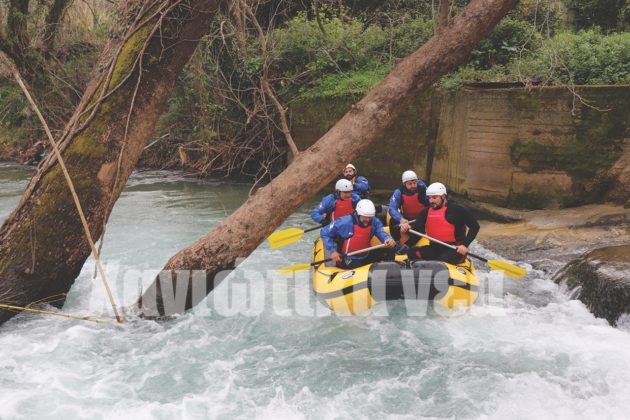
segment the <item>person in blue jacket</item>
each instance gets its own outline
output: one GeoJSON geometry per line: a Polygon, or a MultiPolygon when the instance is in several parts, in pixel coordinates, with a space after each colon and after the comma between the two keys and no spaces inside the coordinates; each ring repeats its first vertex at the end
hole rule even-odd
{"type": "Polygon", "coordinates": [[[339,179],[335,185],[335,193],[325,196],[319,205],[314,208],[311,213],[311,219],[317,223],[322,224],[326,224],[339,218],[353,213],[356,206],[360,199],[358,195],[353,192],[353,186],[351,182],[345,179],[339,179]]]}
{"type": "Polygon", "coordinates": [[[353,164],[349,163],[343,170],[343,177],[348,180],[352,182],[353,186],[353,191],[363,199],[367,198],[369,194],[370,187],[368,181],[365,177],[357,175],[357,169],[353,164]]]}
{"type": "Polygon", "coordinates": [[[421,212],[429,205],[426,193],[426,184],[420,179],[419,179],[414,171],[408,170],[402,173],[402,186],[396,189],[390,198],[388,210],[390,217],[389,225],[391,234],[396,241],[401,241],[400,225],[416,219],[421,212]]]}
{"type": "Polygon", "coordinates": [[[374,204],[370,200],[364,199],[357,203],[356,211],[350,215],[342,217],[332,222],[321,230],[320,235],[322,239],[326,258],[331,258],[340,268],[354,268],[385,259],[394,260],[394,248],[396,244],[392,237],[385,232],[381,221],[375,217],[376,212],[374,204]],[[384,248],[342,258],[342,254],[346,255],[354,251],[365,249],[371,247],[371,238],[375,236],[390,249],[384,248]]]}

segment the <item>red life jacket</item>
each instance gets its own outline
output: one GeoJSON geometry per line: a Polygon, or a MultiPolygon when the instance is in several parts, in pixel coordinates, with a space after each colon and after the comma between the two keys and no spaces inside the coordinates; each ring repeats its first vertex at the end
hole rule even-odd
{"type": "MultiPolygon", "coordinates": [[[[349,238],[344,240],[342,247],[342,253],[347,254],[351,252],[367,248],[371,246],[371,236],[372,226],[371,224],[366,227],[355,223],[354,226],[353,236],[349,238]]],[[[360,256],[364,256],[368,253],[364,254],[358,254],[354,257],[360,256]]]]}
{"type": "Polygon", "coordinates": [[[347,200],[336,199],[335,204],[335,208],[331,215],[331,221],[335,220],[346,215],[352,214],[354,211],[352,200],[351,198],[347,200]]]}
{"type": "Polygon", "coordinates": [[[411,195],[401,194],[402,200],[402,204],[401,208],[404,219],[411,220],[417,219],[416,218],[425,207],[425,205],[419,201],[419,196],[417,191],[415,194],[411,195]]]}
{"type": "Polygon", "coordinates": [[[443,207],[437,210],[430,208],[428,211],[426,223],[425,227],[427,235],[435,238],[444,242],[452,244],[456,242],[455,233],[455,226],[447,221],[445,214],[447,208],[445,204],[443,207]]]}

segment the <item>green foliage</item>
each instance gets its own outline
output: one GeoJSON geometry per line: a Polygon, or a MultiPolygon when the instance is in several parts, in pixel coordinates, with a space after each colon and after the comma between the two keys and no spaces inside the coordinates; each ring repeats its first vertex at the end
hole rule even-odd
{"type": "MultiPolygon", "coordinates": [[[[433,35],[437,3],[420,0],[386,0],[382,1],[344,0],[339,2],[319,1],[319,23],[311,1],[305,10],[302,4],[273,0],[260,5],[256,11],[267,35],[269,82],[281,103],[287,106],[301,99],[357,98],[371,89],[385,77],[397,61],[409,55],[433,35]]],[[[522,0],[473,52],[469,63],[443,78],[439,86],[449,94],[472,82],[511,82],[537,78],[548,83],[603,84],[630,83],[630,33],[604,34],[627,27],[630,20],[630,6],[622,0],[565,0],[577,27],[599,26],[603,29],[576,33],[561,32],[562,12],[559,2],[541,2],[537,0],[522,0]]],[[[196,151],[241,144],[246,155],[226,157],[225,167],[234,168],[247,159],[255,161],[262,153],[269,162],[284,153],[285,141],[278,128],[278,111],[261,92],[263,65],[258,36],[249,19],[243,33],[228,16],[219,16],[213,24],[214,35],[203,40],[197,52],[179,79],[167,110],[157,131],[170,134],[170,157],[176,155],[173,150],[193,144],[196,151]],[[245,36],[244,50],[237,34],[245,36]]],[[[116,17],[114,13],[95,10],[94,19],[80,19],[59,34],[55,55],[61,65],[50,68],[45,80],[46,92],[32,92],[40,98],[48,120],[54,128],[62,128],[77,102],[105,36],[104,30],[116,17]]],[[[13,133],[10,139],[28,144],[42,137],[41,129],[18,90],[12,87],[0,87],[0,130],[13,133]]],[[[40,11],[28,17],[34,36],[47,7],[42,5],[40,11]]],[[[469,0],[455,0],[453,14],[461,10],[469,0]]],[[[165,141],[150,150],[158,150],[165,141]]]]}
{"type": "Polygon", "coordinates": [[[541,44],[541,36],[534,25],[528,22],[510,17],[505,17],[486,38],[482,40],[472,53],[470,63],[474,67],[481,70],[486,70],[496,65],[504,66],[514,59],[521,55],[539,48],[541,44]]]}
{"type": "Polygon", "coordinates": [[[390,69],[384,65],[373,70],[360,70],[326,75],[316,83],[315,87],[304,92],[302,97],[311,99],[316,98],[334,97],[352,95],[361,95],[369,91],[385,77],[390,69]]]}
{"type": "Polygon", "coordinates": [[[589,30],[576,33],[562,33],[545,42],[543,47],[533,52],[521,61],[513,62],[510,67],[512,74],[520,74],[531,79],[536,79],[554,83],[597,84],[630,84],[630,33],[621,33],[605,35],[595,30],[589,30]]]}
{"type": "Polygon", "coordinates": [[[484,50],[476,50],[477,57],[485,57],[490,51],[494,51],[494,60],[504,62],[508,56],[511,60],[506,64],[496,64],[488,67],[489,60],[482,61],[476,60],[442,78],[440,85],[446,92],[451,93],[468,83],[481,82],[518,82],[524,80],[541,81],[546,84],[574,84],[578,85],[597,84],[630,84],[630,33],[616,33],[605,35],[595,29],[576,33],[562,32],[549,39],[543,40],[536,34],[530,43],[533,47],[516,52],[508,49],[504,52],[493,47],[484,50]]]}
{"type": "Polygon", "coordinates": [[[466,84],[480,82],[508,82],[512,80],[506,73],[505,67],[498,65],[486,70],[481,70],[476,68],[472,65],[467,65],[443,77],[439,83],[440,88],[447,94],[452,94],[454,93],[466,84]]]}
{"type": "Polygon", "coordinates": [[[0,126],[6,127],[17,126],[21,124],[30,114],[30,109],[28,103],[19,87],[12,85],[0,86],[0,101],[3,105],[3,109],[0,115],[0,126]]]}
{"type": "Polygon", "coordinates": [[[421,18],[404,17],[401,24],[391,27],[383,27],[377,24],[364,25],[360,19],[342,19],[329,13],[320,15],[325,36],[314,19],[309,19],[306,13],[299,13],[296,17],[290,20],[285,27],[274,31],[275,58],[274,67],[284,78],[293,78],[306,74],[305,80],[299,82],[299,91],[311,96],[335,95],[346,93],[364,93],[381,80],[395,61],[408,55],[416,49],[432,35],[432,22],[421,18]],[[315,92],[307,93],[314,86],[315,92]]]}
{"type": "Polygon", "coordinates": [[[403,18],[402,22],[394,28],[390,38],[392,45],[392,55],[396,58],[403,58],[415,51],[433,35],[433,24],[430,20],[421,18],[403,18]]]}
{"type": "MultiPolygon", "coordinates": [[[[371,29],[364,34],[361,22],[356,19],[346,23],[337,17],[323,19],[323,27],[326,33],[325,39],[316,22],[307,18],[305,13],[300,13],[297,17],[288,22],[288,27],[274,31],[274,38],[277,45],[275,66],[281,71],[291,74],[291,68],[296,73],[307,71],[317,74],[331,71],[348,70],[356,66],[363,66],[374,59],[374,49],[383,42],[384,34],[379,28],[371,29]]],[[[376,56],[380,55],[380,51],[376,51],[376,56]]]]}
{"type": "Polygon", "coordinates": [[[18,149],[22,149],[30,145],[30,133],[36,120],[20,88],[12,85],[0,86],[0,104],[2,104],[2,109],[0,112],[0,160],[3,160],[15,157],[18,149]]]}
{"type": "MultiPolygon", "coordinates": [[[[520,60],[521,56],[529,54],[539,50],[543,43],[543,39],[536,25],[535,18],[529,17],[534,23],[520,17],[507,16],[494,29],[472,52],[470,63],[442,78],[439,85],[448,93],[453,93],[467,83],[482,82],[506,82],[519,80],[507,70],[510,63],[520,60]]],[[[535,16],[534,12],[530,12],[535,16]]]]}
{"type": "Polygon", "coordinates": [[[572,15],[574,25],[576,29],[589,29],[594,27],[598,27],[605,32],[628,29],[629,25],[628,14],[630,7],[627,0],[566,0],[567,7],[572,15]]]}

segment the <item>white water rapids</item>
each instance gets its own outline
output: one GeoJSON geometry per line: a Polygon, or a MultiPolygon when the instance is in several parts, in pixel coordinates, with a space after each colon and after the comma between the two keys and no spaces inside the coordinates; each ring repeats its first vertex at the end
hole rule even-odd
{"type": "MultiPolygon", "coordinates": [[[[612,328],[603,320],[594,318],[579,301],[572,300],[544,274],[534,271],[519,282],[506,280],[503,298],[444,316],[407,316],[404,304],[389,305],[387,317],[374,312],[361,317],[340,317],[325,313],[314,300],[307,303],[320,315],[297,314],[290,306],[280,308],[267,301],[261,310],[227,315],[228,309],[216,310],[222,303],[211,298],[197,310],[163,323],[133,319],[121,326],[96,324],[43,315],[20,314],[0,328],[0,419],[28,418],[143,419],[200,418],[282,418],[347,419],[389,417],[393,418],[588,419],[624,419],[630,411],[630,327],[612,328]]],[[[102,256],[117,294],[129,305],[137,295],[138,284],[129,280],[144,275],[144,288],[152,279],[150,270],[159,270],[171,255],[209,231],[246,198],[248,185],[184,179],[171,173],[149,172],[134,175],[115,208],[107,229],[102,256]]],[[[263,274],[224,281],[213,294],[228,296],[234,285],[271,291],[279,284],[286,295],[310,296],[307,276],[288,280],[266,275],[268,270],[310,260],[310,246],[317,233],[312,231],[296,244],[273,251],[264,243],[243,264],[244,269],[263,274]]],[[[99,278],[92,280],[94,264],[90,258],[71,291],[62,312],[111,318],[99,278]]],[[[4,220],[19,200],[29,175],[23,168],[0,166],[0,220],[4,220]]],[[[287,220],[284,226],[310,227],[307,206],[287,220]]],[[[472,249],[488,257],[490,252],[477,245],[472,249]]]]}

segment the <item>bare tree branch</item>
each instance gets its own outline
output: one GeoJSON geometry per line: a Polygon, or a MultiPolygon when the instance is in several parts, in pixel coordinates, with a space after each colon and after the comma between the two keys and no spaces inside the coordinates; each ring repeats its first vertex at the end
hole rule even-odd
{"type": "Polygon", "coordinates": [[[240,0],[241,5],[249,16],[257,30],[258,34],[261,51],[262,65],[263,73],[261,77],[261,82],[263,89],[273,102],[279,114],[281,128],[294,157],[298,157],[299,151],[291,135],[286,116],[286,110],[280,103],[274,93],[269,81],[268,73],[269,69],[267,49],[267,42],[265,34],[250,6],[244,0],[240,0]]]}
{"type": "Polygon", "coordinates": [[[54,0],[54,1],[49,10],[45,20],[45,25],[42,38],[45,46],[45,51],[49,53],[53,51],[57,34],[61,27],[61,23],[70,4],[71,0],[54,0]]]}

